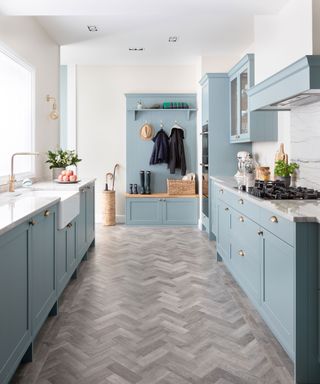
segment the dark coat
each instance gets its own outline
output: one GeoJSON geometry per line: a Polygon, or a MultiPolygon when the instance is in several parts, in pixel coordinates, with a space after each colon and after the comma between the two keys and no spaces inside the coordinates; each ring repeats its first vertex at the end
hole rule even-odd
{"type": "Polygon", "coordinates": [[[152,140],[153,140],[154,144],[152,153],[149,164],[152,165],[163,163],[168,163],[169,161],[169,138],[166,132],[162,129],[160,129],[152,140]]]}
{"type": "Polygon", "coordinates": [[[170,168],[170,173],[174,175],[176,167],[181,169],[181,175],[185,176],[186,172],[186,163],[184,147],[184,131],[181,129],[173,128],[170,135],[169,150],[169,161],[168,168],[170,168]]]}

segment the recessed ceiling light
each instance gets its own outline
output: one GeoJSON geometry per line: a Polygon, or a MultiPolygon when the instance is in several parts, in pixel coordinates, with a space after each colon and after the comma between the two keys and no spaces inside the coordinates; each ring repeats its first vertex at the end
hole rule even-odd
{"type": "Polygon", "coordinates": [[[93,25],[88,25],[87,27],[90,32],[97,32],[98,30],[97,26],[93,25]]]}
{"type": "Polygon", "coordinates": [[[141,47],[140,48],[132,47],[128,49],[130,50],[128,51],[143,51],[146,49],[141,47]]]}
{"type": "Polygon", "coordinates": [[[178,38],[177,36],[170,36],[168,40],[168,42],[174,43],[177,42],[178,38]]]}

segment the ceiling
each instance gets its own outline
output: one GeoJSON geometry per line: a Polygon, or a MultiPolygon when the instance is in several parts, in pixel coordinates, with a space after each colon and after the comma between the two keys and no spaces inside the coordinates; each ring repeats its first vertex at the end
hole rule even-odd
{"type": "Polygon", "coordinates": [[[139,0],[4,0],[0,0],[0,15],[28,15],[37,16],[38,21],[54,40],[62,46],[62,61],[80,64],[156,64],[161,65],[170,64],[194,64],[198,56],[220,56],[241,53],[253,43],[254,14],[276,14],[288,0],[139,0]],[[99,32],[89,32],[86,25],[96,25],[99,32]],[[130,52],[129,47],[145,48],[143,52],[130,52]],[[169,36],[178,36],[177,43],[168,43],[169,36]]]}

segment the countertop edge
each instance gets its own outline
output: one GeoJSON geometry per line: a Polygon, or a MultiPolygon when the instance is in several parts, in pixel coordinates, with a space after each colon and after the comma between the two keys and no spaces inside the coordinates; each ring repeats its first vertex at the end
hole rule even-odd
{"type": "Polygon", "coordinates": [[[22,224],[29,219],[38,214],[43,210],[51,207],[57,204],[61,199],[59,197],[55,198],[46,198],[52,200],[45,203],[38,208],[34,210],[13,222],[6,226],[2,228],[0,228],[0,236],[1,236],[13,229],[22,224]]]}

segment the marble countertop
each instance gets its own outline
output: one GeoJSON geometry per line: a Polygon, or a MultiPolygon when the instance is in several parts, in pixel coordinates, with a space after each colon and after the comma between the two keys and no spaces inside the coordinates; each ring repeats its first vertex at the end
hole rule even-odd
{"type": "Polygon", "coordinates": [[[87,179],[75,184],[61,184],[51,181],[38,182],[27,188],[17,188],[15,192],[11,193],[8,192],[0,193],[0,235],[5,233],[34,216],[43,210],[48,208],[60,202],[60,200],[65,199],[72,195],[74,193],[78,193],[80,189],[89,184],[93,183],[96,179],[87,179]],[[45,196],[45,193],[36,194],[35,191],[49,191],[48,196],[45,196]]]}
{"type": "Polygon", "coordinates": [[[214,180],[216,184],[226,189],[242,198],[250,201],[287,219],[294,222],[315,222],[320,223],[320,200],[264,200],[253,196],[245,192],[240,191],[236,189],[237,183],[234,177],[227,177],[221,176],[213,177],[209,177],[214,180]]]}

